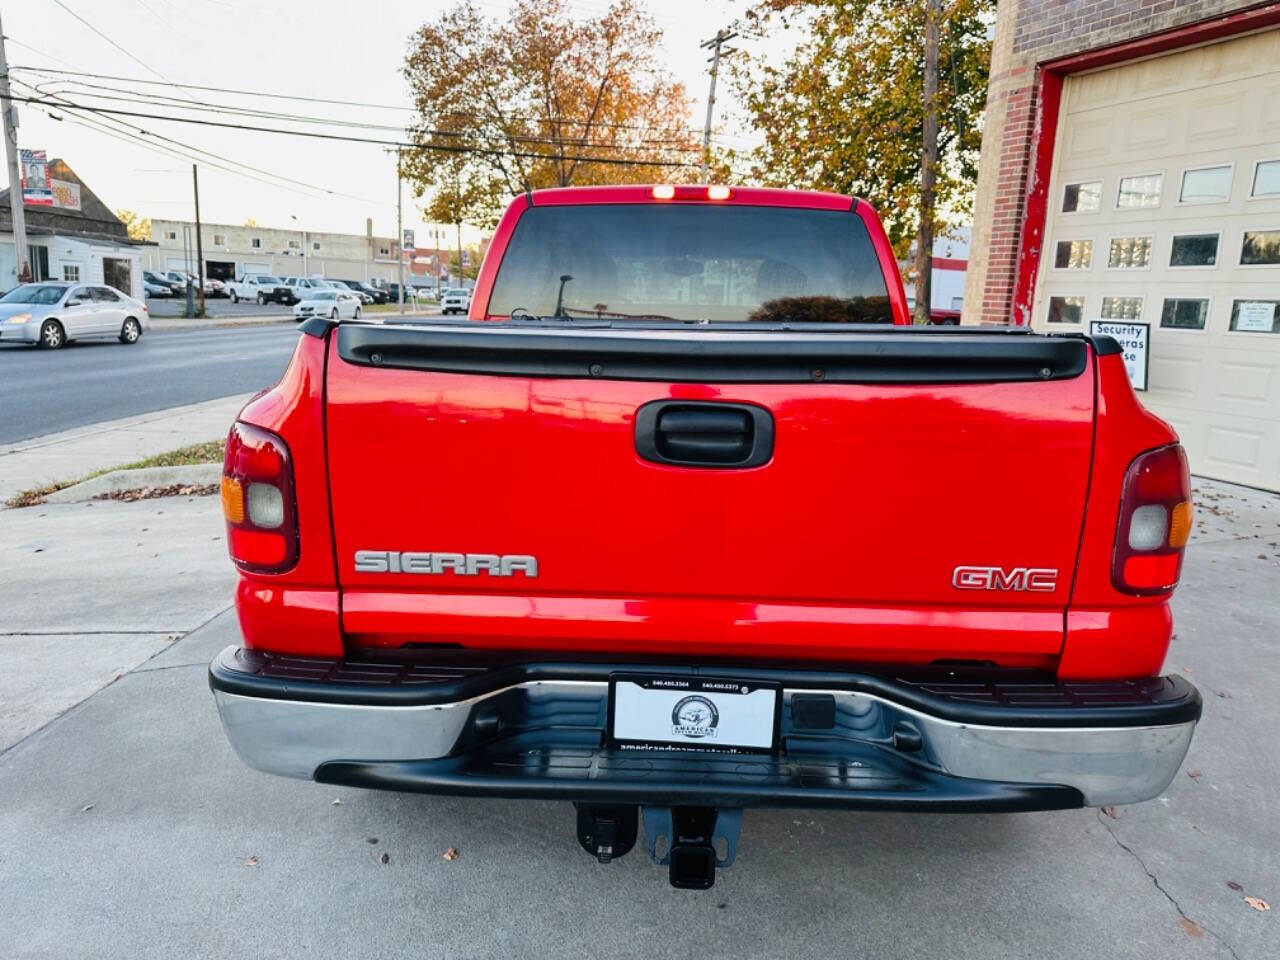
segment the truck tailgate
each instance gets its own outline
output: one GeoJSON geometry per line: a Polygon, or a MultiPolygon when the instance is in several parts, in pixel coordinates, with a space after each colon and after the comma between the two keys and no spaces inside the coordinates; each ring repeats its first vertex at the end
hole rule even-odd
{"type": "Polygon", "coordinates": [[[343,627],[352,646],[454,645],[529,650],[917,663],[983,660],[1010,666],[1051,666],[1059,651],[1089,482],[1094,410],[1093,356],[1087,341],[1000,333],[700,333],[343,325],[332,338],[327,371],[327,443],[343,627]],[[674,465],[647,460],[637,449],[637,412],[655,401],[746,405],[767,411],[774,435],[770,456],[759,466],[674,465]],[[493,558],[516,558],[505,570],[493,558]]]}

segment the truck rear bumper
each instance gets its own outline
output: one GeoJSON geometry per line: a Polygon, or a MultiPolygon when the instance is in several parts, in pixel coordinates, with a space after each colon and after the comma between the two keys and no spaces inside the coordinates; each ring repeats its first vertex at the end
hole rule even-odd
{"type": "Polygon", "coordinates": [[[942,678],[896,679],[842,671],[721,667],[701,669],[701,674],[777,682],[782,692],[777,751],[763,755],[625,748],[606,739],[610,678],[628,673],[681,676],[699,673],[700,667],[667,664],[525,663],[490,668],[380,664],[278,656],[228,647],[210,664],[210,683],[227,736],[243,762],[265,772],[331,783],[420,792],[674,805],[830,807],[972,811],[1044,809],[1137,802],[1156,796],[1172,781],[1186,753],[1202,706],[1197,690],[1180,676],[1115,683],[996,683],[942,678]]]}

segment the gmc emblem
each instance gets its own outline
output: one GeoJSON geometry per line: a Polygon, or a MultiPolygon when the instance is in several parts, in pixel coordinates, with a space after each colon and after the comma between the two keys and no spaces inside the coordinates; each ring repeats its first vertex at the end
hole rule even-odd
{"type": "Polygon", "coordinates": [[[975,566],[958,566],[953,571],[952,584],[956,589],[1037,592],[1054,592],[1059,571],[1055,568],[1037,568],[1019,567],[1006,570],[1001,567],[975,566]]]}

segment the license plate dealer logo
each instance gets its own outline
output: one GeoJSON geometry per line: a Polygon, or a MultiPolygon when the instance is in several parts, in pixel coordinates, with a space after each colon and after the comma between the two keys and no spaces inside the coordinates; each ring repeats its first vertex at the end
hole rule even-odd
{"type": "Polygon", "coordinates": [[[712,701],[700,695],[691,695],[679,700],[672,711],[672,735],[696,738],[715,737],[719,720],[719,712],[712,701]]]}

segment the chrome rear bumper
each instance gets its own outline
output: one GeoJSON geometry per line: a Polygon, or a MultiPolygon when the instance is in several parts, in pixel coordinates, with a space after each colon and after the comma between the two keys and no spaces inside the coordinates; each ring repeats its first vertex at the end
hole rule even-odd
{"type": "Polygon", "coordinates": [[[265,657],[228,648],[210,666],[210,680],[226,735],[245,764],[271,774],[379,787],[452,793],[715,803],[734,805],[848,806],[873,808],[1018,809],[1130,803],[1153,798],[1171,782],[1186,755],[1200,710],[1200,695],[1180,676],[1123,685],[1048,685],[1042,697],[1021,687],[1016,695],[965,696],[971,692],[850,673],[716,668],[704,674],[776,678],[784,691],[778,753],[769,757],[655,752],[639,756],[610,749],[606,736],[610,673],[687,673],[691,667],[584,664],[528,664],[414,680],[411,668],[265,657]],[[800,726],[792,708],[797,693],[831,697],[835,721],[824,730],[800,726]]]}

